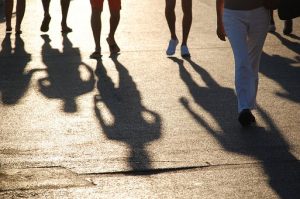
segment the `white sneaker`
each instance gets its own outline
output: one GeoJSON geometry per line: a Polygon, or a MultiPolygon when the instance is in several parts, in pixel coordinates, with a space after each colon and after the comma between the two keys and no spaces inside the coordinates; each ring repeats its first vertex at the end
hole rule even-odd
{"type": "Polygon", "coordinates": [[[179,40],[175,40],[171,39],[169,42],[168,48],[167,49],[166,54],[170,56],[170,55],[174,55],[176,50],[176,48],[179,42],[177,41],[179,40]]]}
{"type": "Polygon", "coordinates": [[[181,46],[181,56],[184,57],[190,57],[190,53],[188,47],[186,45],[182,45],[184,46],[181,46]]]}

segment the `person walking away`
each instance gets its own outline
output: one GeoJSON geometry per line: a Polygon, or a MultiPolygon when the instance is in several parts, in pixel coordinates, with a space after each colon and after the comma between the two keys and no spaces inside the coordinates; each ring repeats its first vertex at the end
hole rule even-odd
{"type": "MultiPolygon", "coordinates": [[[[176,48],[179,42],[178,38],[176,34],[175,21],[176,23],[176,16],[175,12],[176,0],[165,0],[166,2],[165,11],[165,15],[171,35],[171,40],[170,38],[169,44],[166,51],[166,54],[170,56],[175,54],[176,48]]],[[[182,33],[181,54],[182,57],[190,57],[189,47],[188,49],[187,42],[192,23],[192,0],[182,0],[182,6],[183,14],[182,27],[183,31],[182,33]]]]}
{"type": "MultiPolygon", "coordinates": [[[[71,28],[67,26],[67,18],[69,9],[70,1],[71,0],[62,0],[60,1],[61,5],[61,11],[62,15],[61,26],[61,32],[63,33],[67,33],[72,32],[72,30],[71,28]]],[[[44,17],[40,29],[42,32],[46,32],[49,30],[49,26],[51,19],[50,13],[49,10],[51,0],[42,0],[43,7],[44,11],[44,17]]]]}
{"type": "MultiPolygon", "coordinates": [[[[16,11],[16,23],[15,28],[16,34],[20,34],[22,33],[21,28],[22,21],[25,13],[26,4],[26,0],[17,0],[16,11]]],[[[6,25],[6,32],[12,32],[12,26],[11,22],[13,9],[14,4],[14,0],[6,0],[5,3],[5,7],[6,25]]]]}
{"type": "Polygon", "coordinates": [[[255,118],[251,111],[251,110],[255,108],[258,85],[258,76],[260,60],[264,43],[268,30],[270,19],[269,10],[264,7],[262,0],[216,0],[217,18],[217,35],[221,40],[225,41],[227,36],[233,51],[235,63],[235,86],[238,104],[238,114],[239,112],[238,120],[242,126],[246,127],[255,123],[255,118]]]}
{"type": "MultiPolygon", "coordinates": [[[[90,56],[90,58],[97,59],[101,58],[101,49],[100,40],[102,24],[101,21],[101,12],[102,14],[104,0],[90,0],[91,7],[92,11],[91,18],[91,24],[95,45],[95,50],[90,56]]],[[[115,33],[119,24],[120,19],[121,1],[122,0],[108,0],[110,12],[110,32],[106,40],[109,46],[110,52],[111,54],[115,54],[120,52],[120,49],[115,40],[115,33]]]]}

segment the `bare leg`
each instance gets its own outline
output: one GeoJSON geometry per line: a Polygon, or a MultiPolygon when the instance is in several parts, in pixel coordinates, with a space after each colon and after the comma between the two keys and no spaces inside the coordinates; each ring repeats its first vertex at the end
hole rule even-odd
{"type": "Polygon", "coordinates": [[[49,12],[50,0],[42,0],[43,7],[44,11],[44,16],[48,15],[49,16],[50,16],[49,12]]]}
{"type": "Polygon", "coordinates": [[[14,3],[13,0],[6,0],[5,3],[5,7],[6,23],[6,31],[10,31],[12,30],[11,21],[12,16],[13,4],[14,3]]]}
{"type": "Polygon", "coordinates": [[[91,25],[93,33],[94,40],[95,44],[95,52],[100,52],[101,50],[100,43],[101,27],[101,12],[103,11],[92,9],[91,21],[91,25]]]}
{"type": "Polygon", "coordinates": [[[117,11],[110,10],[111,15],[110,20],[110,32],[108,37],[111,43],[116,43],[115,40],[114,36],[116,31],[119,24],[120,18],[120,12],[119,10],[117,11]]]}
{"type": "Polygon", "coordinates": [[[175,25],[176,19],[175,10],[176,0],[166,0],[165,14],[168,25],[171,35],[171,39],[176,40],[178,40],[176,33],[176,30],[175,25]]]}
{"type": "Polygon", "coordinates": [[[21,30],[21,24],[24,16],[26,5],[26,0],[18,0],[17,2],[17,6],[16,13],[17,11],[16,24],[16,32],[17,34],[21,34],[22,33],[21,30]]]}
{"type": "Polygon", "coordinates": [[[111,16],[110,19],[110,32],[108,36],[107,40],[111,54],[119,53],[120,51],[120,49],[115,40],[115,33],[119,23],[120,19],[120,10],[114,10],[110,9],[111,16]]]}
{"type": "Polygon", "coordinates": [[[183,31],[183,35],[182,46],[187,44],[188,36],[191,28],[192,20],[192,0],[182,0],[182,9],[184,14],[182,23],[183,31]]]}
{"type": "Polygon", "coordinates": [[[70,32],[73,30],[67,26],[67,19],[68,13],[70,2],[70,0],[61,0],[61,5],[62,19],[61,24],[62,28],[62,32],[70,32]]]}
{"type": "Polygon", "coordinates": [[[44,18],[42,24],[40,28],[41,31],[46,32],[49,30],[49,25],[51,18],[49,11],[50,1],[51,0],[42,0],[43,7],[44,11],[44,18]]]}

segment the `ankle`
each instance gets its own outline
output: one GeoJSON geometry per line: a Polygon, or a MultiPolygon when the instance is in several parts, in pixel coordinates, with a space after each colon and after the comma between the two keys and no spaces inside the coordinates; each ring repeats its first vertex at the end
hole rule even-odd
{"type": "Polygon", "coordinates": [[[178,41],[178,40],[177,36],[171,36],[171,40],[173,40],[178,41]]]}
{"type": "Polygon", "coordinates": [[[99,46],[98,48],[98,45],[95,49],[95,52],[100,52],[101,51],[101,47],[99,46]]]}
{"type": "Polygon", "coordinates": [[[115,40],[114,35],[115,34],[109,34],[107,38],[111,41],[114,41],[115,40]]]}
{"type": "Polygon", "coordinates": [[[21,30],[21,26],[20,25],[16,25],[15,29],[16,31],[20,31],[21,30]]]}
{"type": "Polygon", "coordinates": [[[66,22],[61,22],[61,26],[64,27],[68,27],[66,22]]]}

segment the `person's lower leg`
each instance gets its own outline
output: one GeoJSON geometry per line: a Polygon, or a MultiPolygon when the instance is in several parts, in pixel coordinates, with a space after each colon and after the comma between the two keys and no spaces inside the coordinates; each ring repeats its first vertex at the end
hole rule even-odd
{"type": "Polygon", "coordinates": [[[12,15],[13,5],[13,0],[6,0],[5,3],[5,9],[6,25],[6,30],[10,30],[9,31],[12,29],[11,22],[12,15]]]}
{"type": "Polygon", "coordinates": [[[47,16],[48,15],[49,17],[50,13],[49,12],[50,0],[42,0],[43,7],[44,11],[44,16],[47,16]]]}
{"type": "Polygon", "coordinates": [[[67,19],[68,13],[70,2],[70,0],[61,0],[61,5],[62,19],[61,23],[62,27],[67,27],[67,19]]]}
{"type": "Polygon", "coordinates": [[[175,10],[176,0],[166,0],[165,16],[167,21],[168,25],[171,35],[171,39],[176,40],[178,40],[176,33],[175,22],[176,24],[176,19],[175,10]]]}
{"type": "Polygon", "coordinates": [[[100,44],[101,25],[101,11],[94,11],[96,10],[92,11],[91,20],[91,25],[94,39],[95,45],[95,51],[100,52],[101,49],[100,44]]]}
{"type": "Polygon", "coordinates": [[[26,5],[26,0],[18,0],[17,3],[17,8],[16,13],[17,11],[16,20],[16,31],[20,31],[21,29],[21,24],[24,16],[26,5]]]}
{"type": "Polygon", "coordinates": [[[185,45],[187,45],[187,42],[188,38],[192,23],[192,0],[182,0],[182,9],[184,14],[182,23],[183,31],[183,35],[182,46],[185,45]]]}
{"type": "Polygon", "coordinates": [[[110,42],[115,43],[115,39],[114,36],[118,26],[120,19],[120,11],[112,11],[111,9],[110,25],[110,32],[108,36],[108,37],[110,41],[110,42]]]}

